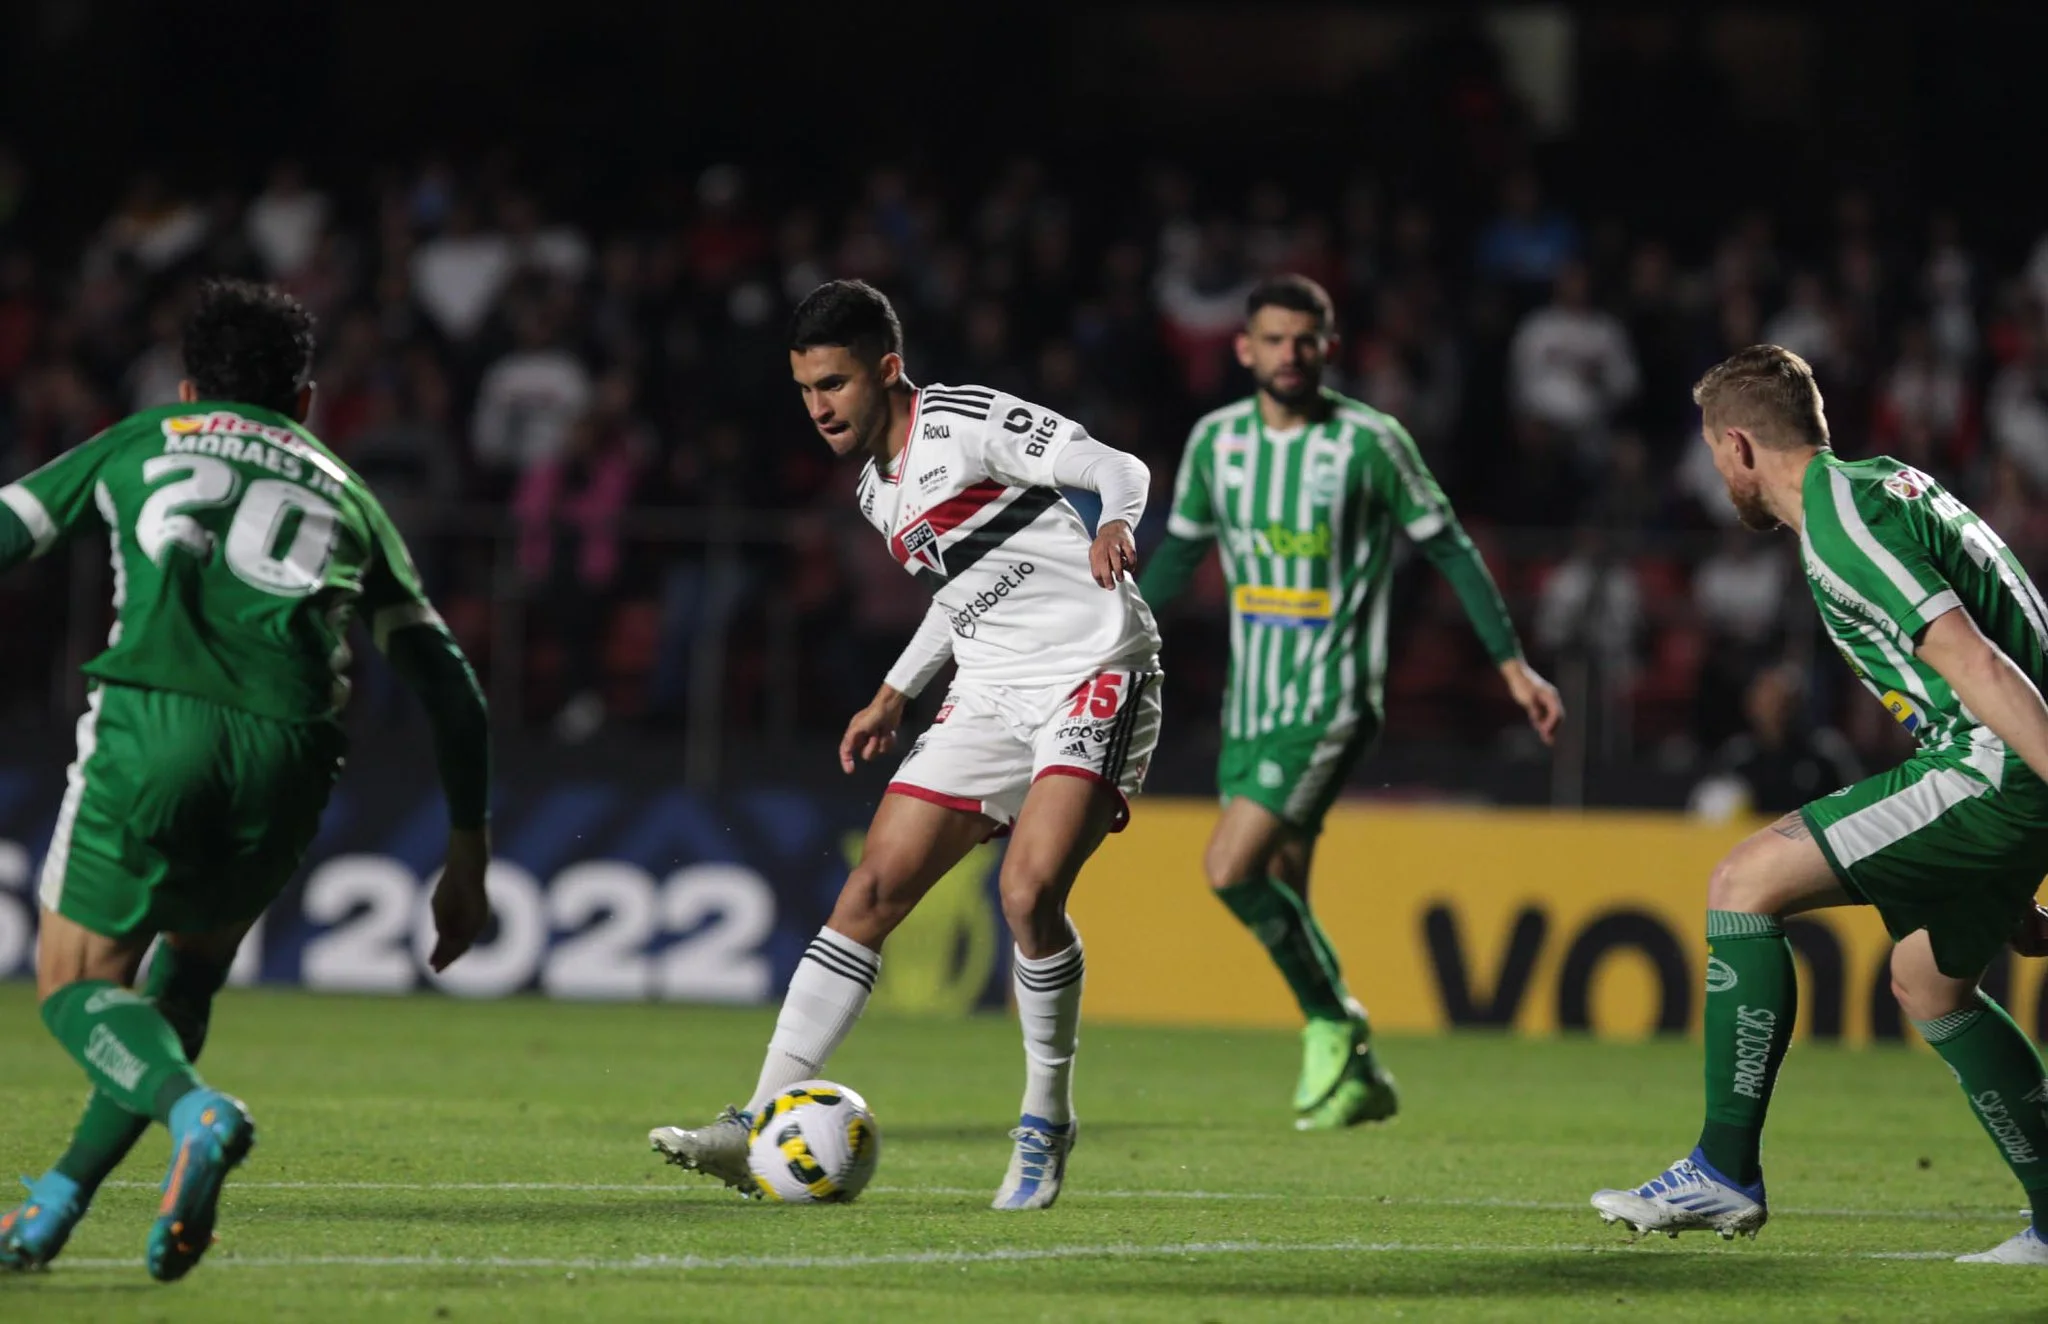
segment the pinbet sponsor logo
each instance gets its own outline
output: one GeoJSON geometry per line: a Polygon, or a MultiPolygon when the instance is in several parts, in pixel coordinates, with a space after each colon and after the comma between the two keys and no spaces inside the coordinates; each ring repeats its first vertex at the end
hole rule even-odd
{"type": "Polygon", "coordinates": [[[950,623],[956,635],[962,638],[973,638],[977,630],[979,619],[993,610],[1003,599],[1022,588],[1026,579],[1035,573],[1035,564],[1029,560],[1010,564],[988,587],[978,591],[953,613],[950,623]]]}
{"type": "Polygon", "coordinates": [[[1762,1100],[1766,1086],[1767,1063],[1775,1035],[1777,1014],[1769,1009],[1740,1006],[1737,1011],[1736,1042],[1736,1060],[1733,1085],[1734,1092],[1752,1099],[1762,1100]]]}

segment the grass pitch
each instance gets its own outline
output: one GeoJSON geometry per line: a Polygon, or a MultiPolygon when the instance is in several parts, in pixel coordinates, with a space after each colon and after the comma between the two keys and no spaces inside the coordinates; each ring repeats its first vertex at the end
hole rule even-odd
{"type": "MultiPolygon", "coordinates": [[[[1405,1103],[1395,1125],[1299,1136],[1288,1125],[1296,1042],[1283,1033],[1087,1028],[1078,1096],[1085,1129],[1061,1204],[1042,1215],[991,1213],[1021,1081],[1021,1050],[1011,1021],[870,1020],[831,1069],[877,1108],[884,1143],[878,1185],[853,1207],[789,1208],[745,1203],[657,1161],[643,1141],[652,1124],[701,1121],[749,1087],[773,1013],[660,1007],[360,999],[267,992],[229,992],[216,1008],[205,1074],[251,1103],[261,1139],[223,1200],[220,1247],[181,1285],[150,1283],[140,1257],[167,1151],[160,1131],[144,1143],[48,1274],[0,1278],[0,1319],[12,1321],[758,1320],[830,1314],[850,1320],[1242,1320],[1620,1318],[1888,1320],[2047,1317],[2048,1278],[2023,1269],[1949,1264],[1950,1255],[1986,1248],[2022,1227],[2021,1196],[1939,1063],[1924,1052],[1795,1047],[1784,1073],[1766,1155],[1775,1217],[1758,1242],[1725,1245],[1707,1233],[1631,1245],[1584,1204],[1596,1186],[1640,1182],[1690,1147],[1698,1118],[1697,1046],[1467,1037],[1385,1042],[1405,1103]]],[[[81,1077],[40,1030],[26,986],[0,987],[0,1171],[40,1172],[62,1143],[83,1094],[81,1077]]]]}

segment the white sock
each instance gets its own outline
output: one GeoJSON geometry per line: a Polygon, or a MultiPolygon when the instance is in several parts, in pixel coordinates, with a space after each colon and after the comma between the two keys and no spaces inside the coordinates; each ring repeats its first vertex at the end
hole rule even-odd
{"type": "Polygon", "coordinates": [[[826,927],[809,943],[788,988],[749,1109],[753,1113],[791,1084],[816,1077],[862,1013],[879,970],[880,954],[826,927]]]}
{"type": "Polygon", "coordinates": [[[1023,1035],[1028,1075],[1020,1112],[1060,1125],[1073,1119],[1072,1075],[1077,1046],[1085,968],[1083,948],[1077,932],[1071,945],[1058,953],[1036,960],[1014,953],[1014,990],[1023,1035]]]}

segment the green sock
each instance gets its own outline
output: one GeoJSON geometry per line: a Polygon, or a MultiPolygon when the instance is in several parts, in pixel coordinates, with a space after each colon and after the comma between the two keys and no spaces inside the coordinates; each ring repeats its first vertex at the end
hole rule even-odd
{"type": "Polygon", "coordinates": [[[2029,1197],[2036,1230],[2048,1228],[2048,1072],[2030,1040],[1997,1002],[1979,990],[1979,1006],[1915,1025],[1925,1039],[1952,1069],[1978,1117],[2029,1197]]]}
{"type": "Polygon", "coordinates": [[[42,1019],[55,1038],[84,1069],[96,1090],[130,1113],[167,1122],[172,1104],[199,1084],[174,1029],[156,1007],[136,993],[105,980],[87,980],[70,983],[51,994],[42,1004],[42,1019]]]}
{"type": "Polygon", "coordinates": [[[1736,1183],[1747,1186],[1760,1181],[1760,1140],[1773,1087],[1794,1028],[1797,1008],[1796,978],[1792,951],[1777,917],[1711,909],[1707,914],[1708,959],[1705,1007],[1705,1121],[1698,1146],[1710,1165],[1736,1183]]]}
{"type": "MultiPolygon", "coordinates": [[[[142,990],[174,1029],[188,1061],[195,1063],[205,1041],[213,997],[226,982],[228,967],[194,958],[165,943],[158,946],[142,990]]],[[[152,1119],[131,1112],[96,1087],[91,1093],[66,1153],[53,1165],[56,1171],[77,1183],[88,1200],[146,1132],[152,1119]]]]}
{"type": "Polygon", "coordinates": [[[1310,1019],[1345,1020],[1363,1015],[1345,987],[1336,952],[1303,898],[1291,886],[1271,877],[1256,877],[1216,890],[1216,894],[1232,913],[1262,943],[1292,991],[1304,1015],[1310,1019]]]}

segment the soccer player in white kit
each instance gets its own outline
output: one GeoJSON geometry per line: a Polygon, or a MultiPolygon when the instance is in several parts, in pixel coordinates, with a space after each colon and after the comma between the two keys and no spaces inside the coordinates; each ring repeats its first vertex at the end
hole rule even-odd
{"type": "Polygon", "coordinates": [[[791,319],[790,366],[814,425],[837,456],[866,455],[858,501],[903,568],[933,591],[933,606],[871,703],[849,722],[839,750],[843,771],[893,750],[905,707],[952,657],[958,674],[931,727],[914,743],[889,785],[829,921],[807,948],[790,983],[751,1102],[700,1129],[656,1128],[649,1140],[672,1161],[753,1193],[746,1152],[751,1117],[786,1086],[818,1076],[861,1013],[878,974],[883,943],[934,883],[991,834],[1010,832],[998,887],[1015,946],[1014,983],[1028,1070],[1011,1161],[993,1208],[1042,1209],[1057,1199],[1076,1132],[1071,1089],[1084,971],[1083,945],[1064,908],[1079,871],[1107,834],[1124,826],[1160,732],[1158,631],[1129,574],[1150,475],[1141,461],[1096,442],[1077,422],[984,386],[914,386],[905,374],[900,323],[886,297],[861,281],[831,281],[810,293],[791,319]],[[1093,539],[1060,487],[1097,491],[1103,510],[1093,539]]]}

